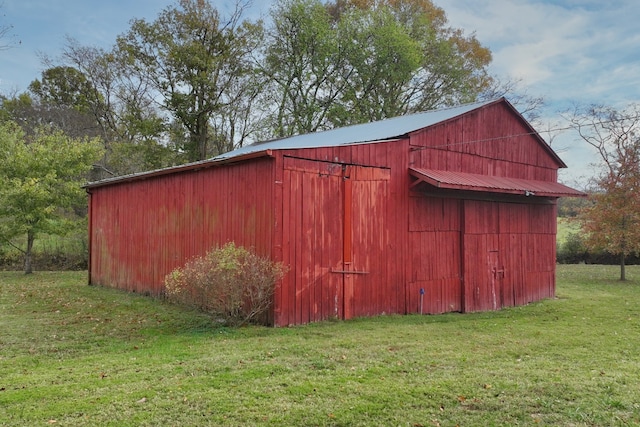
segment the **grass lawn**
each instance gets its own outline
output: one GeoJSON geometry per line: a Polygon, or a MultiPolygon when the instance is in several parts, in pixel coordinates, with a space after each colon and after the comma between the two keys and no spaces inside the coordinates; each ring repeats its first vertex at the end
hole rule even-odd
{"type": "Polygon", "coordinates": [[[210,425],[379,426],[615,426],[640,425],[640,267],[628,267],[629,282],[619,283],[617,266],[564,265],[558,267],[558,298],[498,312],[431,316],[391,316],[277,329],[256,327],[234,329],[212,326],[206,317],[149,298],[108,289],[86,286],[86,272],[20,274],[0,271],[0,425],[17,426],[160,426],[210,425]]]}

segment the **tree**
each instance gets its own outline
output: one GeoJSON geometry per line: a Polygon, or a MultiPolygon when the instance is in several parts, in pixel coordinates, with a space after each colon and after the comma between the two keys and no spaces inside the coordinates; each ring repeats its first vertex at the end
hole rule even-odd
{"type": "Polygon", "coordinates": [[[93,85],[84,74],[75,68],[68,66],[58,66],[47,69],[43,71],[41,80],[35,79],[29,86],[29,91],[37,97],[41,102],[56,106],[66,106],[74,109],[80,112],[86,113],[91,111],[94,100],[102,98],[93,85]]]}
{"type": "Polygon", "coordinates": [[[1,108],[4,119],[16,121],[28,135],[32,135],[36,129],[43,125],[56,127],[70,137],[89,137],[102,136],[99,125],[93,114],[90,99],[99,97],[92,85],[81,72],[71,67],[55,67],[43,71],[41,80],[36,79],[29,86],[29,91],[17,95],[2,97],[2,104],[1,108]]]}
{"type": "Polygon", "coordinates": [[[348,74],[349,78],[345,79],[345,90],[340,99],[343,110],[339,117],[332,117],[333,124],[338,126],[379,120],[400,115],[420,109],[417,93],[421,91],[420,87],[423,83],[420,76],[424,53],[422,44],[397,18],[389,8],[380,7],[369,9],[354,8],[347,13],[342,14],[338,29],[340,40],[345,39],[354,43],[344,48],[348,55],[348,74]]]}
{"type": "Polygon", "coordinates": [[[267,89],[264,94],[263,102],[268,110],[268,125],[273,136],[281,137],[331,128],[330,112],[337,104],[339,95],[343,92],[345,85],[341,80],[343,74],[348,77],[347,51],[341,45],[340,37],[333,27],[332,19],[324,5],[319,0],[284,0],[277,3],[272,12],[273,23],[267,34],[267,39],[257,65],[265,77],[267,89]]]}
{"type": "Polygon", "coordinates": [[[361,8],[388,8],[405,30],[418,44],[421,50],[420,65],[410,81],[406,82],[403,94],[406,108],[402,110],[403,114],[474,101],[491,84],[492,79],[488,74],[486,68],[492,60],[491,52],[478,41],[474,35],[466,36],[463,30],[449,27],[445,11],[430,0],[344,0],[347,4],[351,3],[361,8]]]}
{"type": "Polygon", "coordinates": [[[171,114],[176,123],[184,129],[187,135],[185,149],[191,161],[201,160],[232,148],[236,142],[228,139],[230,135],[211,133],[211,121],[233,109],[236,98],[246,94],[245,77],[252,72],[248,58],[258,41],[259,26],[240,21],[244,6],[238,4],[229,18],[225,20],[209,2],[202,0],[179,0],[179,7],[169,6],[151,23],[141,19],[133,20],[130,31],[117,39],[117,53],[122,59],[121,64],[140,81],[150,85],[151,89],[161,97],[162,107],[171,114]],[[226,139],[212,144],[211,139],[226,139]]]}
{"type": "Polygon", "coordinates": [[[42,233],[63,234],[73,226],[73,209],[85,203],[85,193],[81,187],[87,173],[102,154],[102,146],[99,140],[75,139],[65,136],[61,131],[42,127],[36,131],[33,137],[27,137],[21,128],[14,122],[3,122],[0,126],[0,239],[17,248],[24,253],[24,270],[26,274],[32,273],[32,253],[34,240],[42,233]],[[22,246],[13,240],[19,237],[26,237],[26,243],[22,246]]]}
{"type": "MultiPolygon", "coordinates": [[[[1,23],[0,26],[0,50],[6,50],[12,47],[16,42],[15,35],[10,34],[13,28],[13,25],[1,23]],[[10,38],[12,40],[6,40],[10,38]]],[[[0,3],[0,8],[4,7],[0,3]]],[[[18,40],[17,43],[21,43],[18,40]]]]}
{"type": "Polygon", "coordinates": [[[591,204],[582,210],[579,216],[585,234],[587,247],[594,249],[603,249],[612,254],[620,256],[620,281],[626,280],[625,269],[625,260],[628,255],[640,252],[640,105],[631,105],[626,110],[620,111],[610,107],[600,106],[593,106],[586,108],[577,108],[568,119],[582,140],[594,148],[600,157],[602,169],[600,174],[593,179],[597,189],[591,197],[591,204]]]}
{"type": "Polygon", "coordinates": [[[444,11],[428,0],[343,0],[325,4],[319,0],[280,0],[272,12],[273,25],[267,30],[261,70],[268,80],[268,101],[274,106],[269,123],[277,137],[371,121],[475,100],[492,83],[485,68],[491,61],[490,51],[479,43],[474,36],[466,37],[462,31],[448,28],[444,11]]]}
{"type": "Polygon", "coordinates": [[[131,65],[127,55],[122,55],[117,48],[107,50],[79,45],[77,41],[69,39],[64,51],[64,59],[82,74],[89,83],[80,99],[88,101],[85,104],[98,127],[106,148],[105,157],[101,162],[99,171],[94,171],[95,175],[101,173],[101,177],[126,174],[167,167],[186,162],[169,137],[168,120],[159,108],[155,98],[156,94],[149,83],[130,70],[131,65]]]}

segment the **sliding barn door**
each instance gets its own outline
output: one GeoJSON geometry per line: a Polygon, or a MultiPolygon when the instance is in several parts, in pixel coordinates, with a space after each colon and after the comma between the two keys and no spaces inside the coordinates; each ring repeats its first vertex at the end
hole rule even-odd
{"type": "Polygon", "coordinates": [[[390,278],[398,267],[390,262],[391,257],[389,251],[388,202],[389,198],[388,189],[390,174],[389,169],[350,166],[345,181],[345,201],[347,209],[345,213],[345,228],[344,237],[349,244],[345,244],[344,260],[344,318],[378,315],[384,313],[394,313],[398,311],[397,302],[397,293],[390,278]]]}
{"type": "Polygon", "coordinates": [[[499,203],[493,202],[464,200],[463,264],[464,290],[464,311],[477,311],[496,310],[502,306],[504,273],[503,255],[500,246],[499,213],[499,203]]]}
{"type": "Polygon", "coordinates": [[[285,157],[283,215],[283,261],[291,268],[283,285],[282,294],[279,301],[282,305],[280,311],[284,324],[300,324],[332,318],[343,318],[343,284],[341,275],[333,274],[332,271],[343,269],[342,255],[343,251],[343,176],[342,165],[333,163],[312,161],[285,157]]]}
{"type": "Polygon", "coordinates": [[[555,295],[555,246],[556,224],[555,205],[543,200],[536,203],[514,203],[464,200],[463,262],[464,292],[464,311],[493,310],[508,306],[521,305],[555,295]]]}
{"type": "Polygon", "coordinates": [[[278,310],[281,324],[298,324],[334,318],[346,319],[355,316],[379,313],[384,301],[369,284],[383,282],[380,276],[384,269],[388,235],[386,228],[386,210],[384,202],[389,176],[389,170],[285,157],[283,212],[283,260],[291,268],[279,292],[278,310]]]}

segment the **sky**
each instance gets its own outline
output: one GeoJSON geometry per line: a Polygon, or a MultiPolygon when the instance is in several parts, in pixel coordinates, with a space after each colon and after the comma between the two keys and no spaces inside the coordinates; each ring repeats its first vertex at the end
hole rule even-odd
{"type": "MultiPolygon", "coordinates": [[[[546,106],[543,112],[543,128],[537,128],[545,138],[544,130],[564,127],[560,113],[576,104],[604,104],[622,109],[632,102],[640,102],[640,33],[637,26],[640,16],[640,4],[634,0],[461,0],[434,0],[435,4],[443,8],[452,27],[462,29],[466,35],[474,34],[481,43],[492,51],[493,59],[488,72],[503,79],[518,80],[522,89],[532,96],[545,98],[546,106]]],[[[41,76],[43,54],[55,59],[60,55],[67,37],[75,39],[82,45],[110,48],[118,35],[128,31],[131,18],[142,18],[152,22],[162,10],[178,0],[0,0],[0,25],[13,27],[0,43],[15,42],[12,48],[0,51],[0,93],[7,94],[25,91],[30,82],[41,76]]],[[[594,151],[570,131],[558,132],[551,145],[569,167],[560,171],[560,181],[580,188],[593,173],[593,165],[598,159],[594,151]]],[[[272,0],[254,0],[248,17],[254,19],[260,16],[267,17],[272,0]]],[[[221,13],[233,6],[234,0],[211,0],[221,13]]]]}

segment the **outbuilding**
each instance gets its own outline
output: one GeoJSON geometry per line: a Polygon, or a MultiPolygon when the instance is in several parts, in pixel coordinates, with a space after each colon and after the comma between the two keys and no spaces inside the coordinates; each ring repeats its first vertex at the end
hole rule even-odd
{"type": "Polygon", "coordinates": [[[99,181],[86,186],[89,196],[89,283],[143,293],[162,294],[165,275],[188,260],[230,240],[290,267],[276,289],[269,321],[276,326],[300,324],[334,318],[343,319],[384,314],[467,312],[501,309],[555,296],[557,198],[584,194],[557,182],[558,169],[567,166],[506,98],[254,144],[203,162],[99,181]]]}

